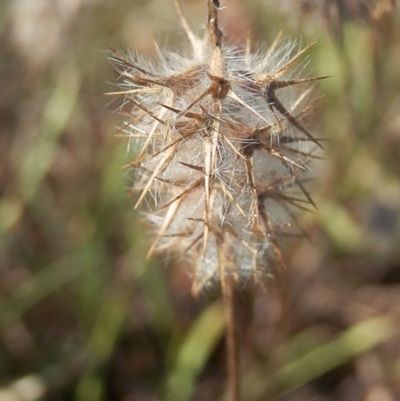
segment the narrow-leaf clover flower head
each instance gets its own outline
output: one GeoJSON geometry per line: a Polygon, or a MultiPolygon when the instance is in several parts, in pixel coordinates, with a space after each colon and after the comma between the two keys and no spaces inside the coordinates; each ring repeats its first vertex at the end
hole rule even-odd
{"type": "Polygon", "coordinates": [[[319,141],[309,132],[304,123],[311,105],[307,103],[310,92],[309,84],[319,78],[298,77],[300,59],[309,47],[296,51],[296,45],[286,44],[280,47],[278,38],[267,51],[255,53],[225,46],[218,24],[219,3],[215,0],[208,0],[208,18],[207,29],[203,38],[198,38],[189,27],[178,4],[176,5],[189,46],[184,54],[160,50],[154,60],[147,61],[137,54],[123,56],[115,51],[111,57],[119,76],[120,91],[111,94],[125,97],[121,111],[124,119],[123,131],[128,136],[130,149],[135,158],[127,165],[134,168],[135,176],[133,190],[138,193],[136,207],[140,207],[154,233],[149,255],[155,252],[168,252],[183,258],[193,277],[193,289],[196,293],[205,286],[216,283],[222,284],[228,276],[238,281],[257,280],[275,266],[284,266],[280,246],[288,237],[304,235],[296,220],[297,213],[314,206],[303,182],[315,150],[322,147],[319,141]]]}

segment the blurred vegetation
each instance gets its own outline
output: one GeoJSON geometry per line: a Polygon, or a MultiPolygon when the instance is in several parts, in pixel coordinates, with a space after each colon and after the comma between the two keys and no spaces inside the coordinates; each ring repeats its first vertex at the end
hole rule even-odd
{"type": "MultiPolygon", "coordinates": [[[[121,167],[129,158],[124,141],[115,136],[118,117],[112,112],[117,108],[104,93],[114,90],[114,77],[107,59],[107,47],[125,50],[131,46],[151,57],[154,38],[173,48],[182,37],[172,1],[158,0],[14,0],[0,4],[0,400],[93,400],[215,400],[223,398],[225,379],[222,312],[220,303],[211,297],[193,300],[184,268],[167,261],[145,260],[146,241],[126,190],[130,184],[121,167]]],[[[324,95],[310,124],[317,136],[326,138],[325,160],[316,165],[314,193],[319,211],[305,221],[312,241],[303,240],[290,252],[287,271],[281,279],[271,277],[262,289],[243,289],[239,316],[244,400],[394,400],[400,397],[400,217],[400,13],[393,1],[320,1],[306,1],[230,0],[221,14],[227,34],[235,44],[243,42],[249,30],[255,43],[270,44],[281,29],[287,37],[317,42],[310,51],[310,69],[317,75],[332,75],[317,88],[324,95]]],[[[183,1],[184,12],[193,27],[204,26],[206,15],[204,0],[183,1]]]]}

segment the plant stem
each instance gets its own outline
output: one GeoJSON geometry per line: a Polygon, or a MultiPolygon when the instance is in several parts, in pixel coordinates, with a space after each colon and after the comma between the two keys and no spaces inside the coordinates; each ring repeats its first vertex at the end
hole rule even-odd
{"type": "Polygon", "coordinates": [[[226,351],[227,373],[227,401],[239,401],[240,397],[239,368],[239,357],[237,337],[237,331],[235,315],[235,282],[234,277],[223,277],[222,293],[225,310],[226,324],[226,351]]]}

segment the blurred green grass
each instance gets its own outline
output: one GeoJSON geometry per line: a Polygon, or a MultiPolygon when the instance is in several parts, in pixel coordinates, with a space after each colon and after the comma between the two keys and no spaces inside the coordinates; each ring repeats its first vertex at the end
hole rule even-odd
{"type": "MultiPolygon", "coordinates": [[[[172,2],[79,0],[75,2],[42,0],[33,6],[28,1],[20,0],[0,5],[0,157],[0,400],[11,400],[19,392],[20,399],[83,400],[218,399],[223,393],[225,379],[222,340],[222,313],[219,303],[191,299],[190,283],[180,267],[145,259],[146,239],[126,190],[129,181],[121,167],[129,158],[123,140],[115,137],[118,118],[104,93],[113,89],[114,77],[107,59],[107,46],[123,50],[132,45],[151,57],[154,37],[173,47],[181,36],[172,2]],[[27,388],[16,385],[26,378],[27,388]]],[[[310,50],[310,66],[316,74],[333,76],[317,87],[324,97],[316,111],[313,129],[327,139],[325,161],[315,166],[316,182],[313,191],[320,211],[308,223],[314,246],[304,241],[292,251],[284,285],[274,279],[267,281],[267,291],[247,290],[239,322],[242,332],[243,387],[249,399],[308,399],[319,396],[334,400],[358,399],[371,393],[378,386],[389,394],[398,395],[399,349],[388,338],[398,333],[398,310],[400,254],[400,96],[400,18],[398,8],[374,25],[350,18],[342,23],[339,33],[320,17],[311,21],[299,13],[286,14],[273,3],[255,0],[245,5],[237,0],[226,5],[225,32],[240,41],[252,26],[254,41],[269,44],[282,28],[286,35],[307,42],[317,38],[317,44],[310,50]],[[345,342],[354,336],[360,339],[360,344],[345,342]]],[[[184,4],[184,11],[195,26],[205,22],[204,2],[191,0],[184,4]]]]}

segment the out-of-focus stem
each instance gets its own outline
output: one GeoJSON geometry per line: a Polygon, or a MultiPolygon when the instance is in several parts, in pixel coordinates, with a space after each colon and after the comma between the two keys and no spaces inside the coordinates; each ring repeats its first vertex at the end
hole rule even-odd
{"type": "Polygon", "coordinates": [[[239,352],[237,338],[237,331],[235,315],[235,282],[234,277],[227,276],[229,277],[223,277],[222,291],[226,320],[226,350],[227,372],[227,401],[239,401],[240,397],[239,368],[239,352]]]}

